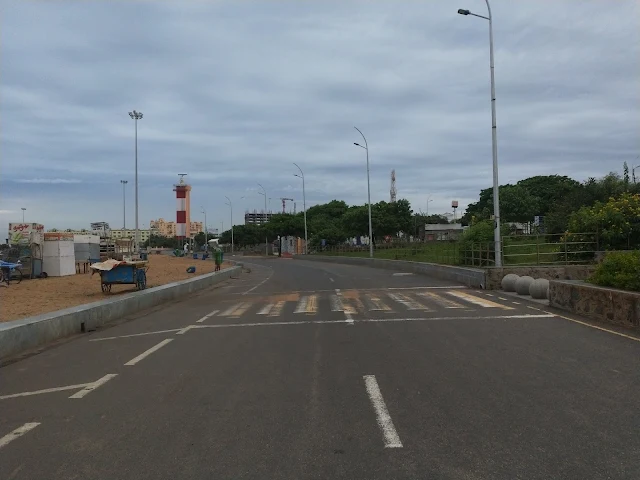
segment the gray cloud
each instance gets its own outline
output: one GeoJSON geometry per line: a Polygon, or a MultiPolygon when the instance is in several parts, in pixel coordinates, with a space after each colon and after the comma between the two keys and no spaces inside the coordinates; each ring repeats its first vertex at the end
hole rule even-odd
{"type": "MultiPolygon", "coordinates": [[[[366,202],[365,152],[351,144],[361,140],[353,125],[364,131],[370,144],[372,200],[388,200],[390,170],[396,168],[399,195],[423,210],[431,193],[430,211],[449,211],[452,198],[460,200],[461,210],[491,183],[491,156],[487,22],[455,14],[458,6],[485,14],[484,1],[466,0],[457,6],[447,2],[170,2],[3,2],[0,100],[3,112],[0,188],[0,236],[25,206],[27,220],[44,222],[48,228],[87,227],[89,222],[103,220],[121,226],[121,179],[127,179],[128,219],[133,218],[133,123],[126,113],[135,107],[146,114],[139,124],[140,213],[143,225],[155,217],[174,218],[173,184],[184,171],[193,185],[193,210],[205,206],[211,226],[229,225],[224,195],[232,197],[236,224],[241,222],[244,209],[262,208],[263,199],[255,189],[262,182],[276,210],[281,196],[293,197],[301,209],[302,186],[292,162],[300,164],[306,174],[308,206],[337,198],[352,203],[366,202]]],[[[537,174],[565,174],[581,179],[621,169],[624,160],[632,164],[639,153],[640,95],[637,85],[640,50],[637,1],[578,1],[516,2],[494,0],[498,129],[501,183],[537,174]]]]}

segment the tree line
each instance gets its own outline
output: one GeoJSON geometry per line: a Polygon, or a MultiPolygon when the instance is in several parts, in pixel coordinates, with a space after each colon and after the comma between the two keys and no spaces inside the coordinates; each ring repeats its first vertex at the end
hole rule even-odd
{"type": "MultiPolygon", "coordinates": [[[[629,179],[629,171],[625,163],[622,176],[613,172],[599,179],[591,178],[581,182],[566,176],[552,175],[531,177],[499,187],[501,219],[505,224],[533,222],[535,216],[544,217],[544,232],[550,234],[563,234],[573,226],[574,230],[596,228],[595,223],[588,219],[600,214],[598,228],[607,233],[607,222],[613,218],[614,206],[604,210],[609,213],[589,213],[585,210],[594,208],[599,212],[612,199],[618,199],[625,195],[628,202],[640,197],[640,185],[629,179]]],[[[368,236],[368,209],[366,204],[350,206],[341,200],[333,200],[327,203],[310,207],[307,211],[307,221],[310,247],[317,247],[324,241],[326,245],[343,244],[347,239],[359,236],[368,236]]],[[[429,223],[449,224],[448,219],[441,215],[426,215],[412,211],[409,200],[401,199],[394,203],[382,201],[372,205],[373,238],[378,241],[388,236],[394,238],[419,235],[420,226],[429,223]]],[[[262,225],[234,225],[234,244],[240,249],[261,244],[267,239],[271,242],[282,236],[293,236],[304,237],[304,212],[273,214],[270,221],[262,225]]],[[[492,225],[491,218],[493,211],[493,188],[481,189],[478,201],[469,205],[459,222],[466,226],[476,225],[484,233],[477,240],[492,239],[492,227],[482,228],[479,224],[492,225]]],[[[623,229],[628,238],[635,238],[638,219],[616,219],[616,231],[623,229]]],[[[148,245],[179,248],[178,241],[152,235],[148,245]]],[[[227,230],[220,235],[220,244],[231,244],[231,230],[227,230]]],[[[204,244],[204,234],[199,234],[195,240],[198,245],[204,244]]],[[[629,208],[626,213],[635,212],[634,208],[629,208]]],[[[468,232],[475,238],[478,233],[468,232]]]]}

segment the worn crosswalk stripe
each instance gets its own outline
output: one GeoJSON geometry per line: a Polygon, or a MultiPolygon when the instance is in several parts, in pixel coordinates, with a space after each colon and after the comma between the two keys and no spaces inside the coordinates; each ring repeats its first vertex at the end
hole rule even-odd
{"type": "Polygon", "coordinates": [[[311,295],[307,296],[303,296],[298,303],[294,313],[302,313],[313,314],[317,312],[317,295],[311,295]]]}
{"type": "Polygon", "coordinates": [[[232,314],[241,304],[236,304],[230,307],[226,310],[224,312],[220,313],[220,316],[228,316],[232,314]]]}
{"type": "Polygon", "coordinates": [[[229,309],[222,315],[227,316],[234,318],[240,317],[251,305],[251,303],[249,302],[243,302],[229,309]]]}
{"type": "Polygon", "coordinates": [[[513,308],[508,306],[504,305],[485,299],[474,296],[464,292],[458,291],[448,291],[447,294],[468,302],[486,308],[499,308],[505,310],[513,310],[513,308]]]}
{"type": "Polygon", "coordinates": [[[274,317],[279,316],[283,308],[286,303],[285,301],[278,301],[273,307],[269,313],[269,317],[274,317]]]}
{"type": "Polygon", "coordinates": [[[387,305],[376,295],[372,294],[367,294],[369,295],[365,295],[365,302],[369,311],[389,311],[392,309],[387,305]]]}
{"type": "Polygon", "coordinates": [[[386,293],[390,298],[395,301],[402,304],[410,310],[420,310],[431,311],[431,309],[421,304],[407,295],[394,293],[386,293]]]}
{"type": "Polygon", "coordinates": [[[274,306],[275,305],[271,303],[264,306],[258,313],[258,315],[268,315],[273,308],[274,306]]]}
{"type": "Polygon", "coordinates": [[[335,295],[331,295],[331,310],[334,312],[344,312],[344,309],[341,298],[337,295],[333,294],[335,295]]]}
{"type": "Polygon", "coordinates": [[[310,295],[307,304],[307,313],[310,314],[314,314],[317,312],[318,306],[317,295],[313,294],[315,295],[310,295]]]}
{"type": "Polygon", "coordinates": [[[431,301],[439,306],[449,309],[460,309],[465,307],[463,305],[441,296],[435,293],[431,292],[421,292],[417,294],[422,296],[431,301]]]}

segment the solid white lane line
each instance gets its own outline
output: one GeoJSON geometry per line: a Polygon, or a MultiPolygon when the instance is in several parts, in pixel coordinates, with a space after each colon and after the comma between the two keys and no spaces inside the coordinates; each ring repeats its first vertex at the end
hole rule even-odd
{"type": "Polygon", "coordinates": [[[0,438],[0,448],[4,447],[12,441],[20,437],[31,430],[41,424],[38,422],[29,422],[31,423],[26,423],[20,427],[17,428],[8,434],[0,438]]]}
{"type": "Polygon", "coordinates": [[[403,446],[398,435],[383,398],[378,384],[374,375],[364,375],[365,386],[371,402],[376,414],[377,422],[383,433],[385,448],[402,448],[403,446]]]}
{"type": "Polygon", "coordinates": [[[111,379],[117,376],[117,374],[108,374],[94,382],[88,385],[84,388],[78,392],[69,397],[71,399],[78,399],[82,398],[92,391],[96,389],[107,382],[111,379]]]}
{"type": "Polygon", "coordinates": [[[214,310],[200,319],[195,322],[197,323],[201,323],[205,321],[212,316],[216,315],[219,311],[220,310],[214,310]]]}
{"type": "Polygon", "coordinates": [[[275,305],[273,304],[267,304],[256,314],[261,315],[268,315],[273,307],[275,305]]]}
{"type": "Polygon", "coordinates": [[[401,272],[397,273],[393,273],[392,276],[409,276],[413,275],[413,273],[401,272]]]}
{"type": "Polygon", "coordinates": [[[354,320],[349,318],[342,320],[320,320],[298,321],[276,322],[261,322],[233,324],[213,324],[195,325],[191,326],[192,329],[213,328],[257,327],[262,326],[277,326],[294,325],[317,324],[352,324],[356,322],[361,323],[388,322],[406,322],[464,320],[488,320],[511,319],[527,319],[550,318],[556,316],[552,314],[523,314],[521,315],[489,316],[471,316],[412,318],[375,318],[354,320]]]}
{"type": "Polygon", "coordinates": [[[194,329],[213,328],[224,328],[247,327],[272,326],[297,325],[316,324],[345,324],[350,322],[347,320],[310,320],[308,321],[292,321],[270,322],[241,323],[237,324],[218,324],[193,326],[194,329]]]}
{"type": "Polygon", "coordinates": [[[553,316],[561,318],[584,326],[602,331],[609,333],[629,339],[640,343],[640,337],[636,337],[612,330],[595,325],[575,319],[561,315],[556,314],[552,314],[553,316]]]}
{"type": "Polygon", "coordinates": [[[164,330],[148,332],[133,334],[119,336],[107,337],[98,338],[94,339],[90,339],[89,341],[94,342],[108,340],[113,340],[117,339],[134,337],[165,333],[169,333],[176,332],[180,331],[182,329],[167,329],[169,330],[164,330]]]}
{"type": "Polygon", "coordinates": [[[79,384],[60,387],[49,388],[35,391],[23,392],[15,394],[0,396],[0,400],[35,395],[55,392],[67,390],[76,390],[92,384],[90,383],[85,383],[83,384],[79,384]]]}
{"type": "Polygon", "coordinates": [[[123,365],[127,366],[131,366],[135,365],[142,360],[151,354],[158,350],[172,341],[174,339],[165,339],[156,345],[147,350],[141,354],[137,356],[128,362],[123,365]]]}

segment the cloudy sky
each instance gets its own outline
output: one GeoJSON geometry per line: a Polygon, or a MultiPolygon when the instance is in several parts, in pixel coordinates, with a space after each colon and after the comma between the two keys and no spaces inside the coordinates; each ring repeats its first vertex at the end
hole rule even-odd
{"type": "MultiPolygon", "coordinates": [[[[257,182],[265,186],[273,209],[280,208],[279,197],[292,197],[302,209],[302,186],[293,161],[305,170],[307,206],[338,198],[355,205],[367,202],[365,151],[352,145],[362,140],[353,125],[365,132],[370,148],[372,201],[389,200],[390,170],[396,169],[398,197],[409,199],[416,211],[449,212],[452,199],[460,200],[460,211],[491,183],[491,130],[489,76],[488,21],[455,13],[462,7],[486,16],[483,0],[363,1],[163,1],[22,2],[2,0],[0,32],[0,236],[4,239],[8,222],[21,220],[23,207],[26,221],[44,223],[46,228],[88,228],[90,222],[107,221],[115,228],[122,228],[122,179],[127,180],[127,226],[134,226],[134,123],[127,114],[134,108],[145,114],[139,125],[139,210],[141,227],[156,218],[175,219],[174,185],[180,173],[188,173],[195,220],[204,206],[210,228],[229,227],[230,217],[225,195],[234,201],[234,223],[242,223],[245,209],[263,208],[257,182]]],[[[580,179],[621,170],[623,161],[639,165],[640,99],[640,2],[633,0],[493,0],[500,180],[504,184],[537,174],[565,174],[580,179]]]]}

